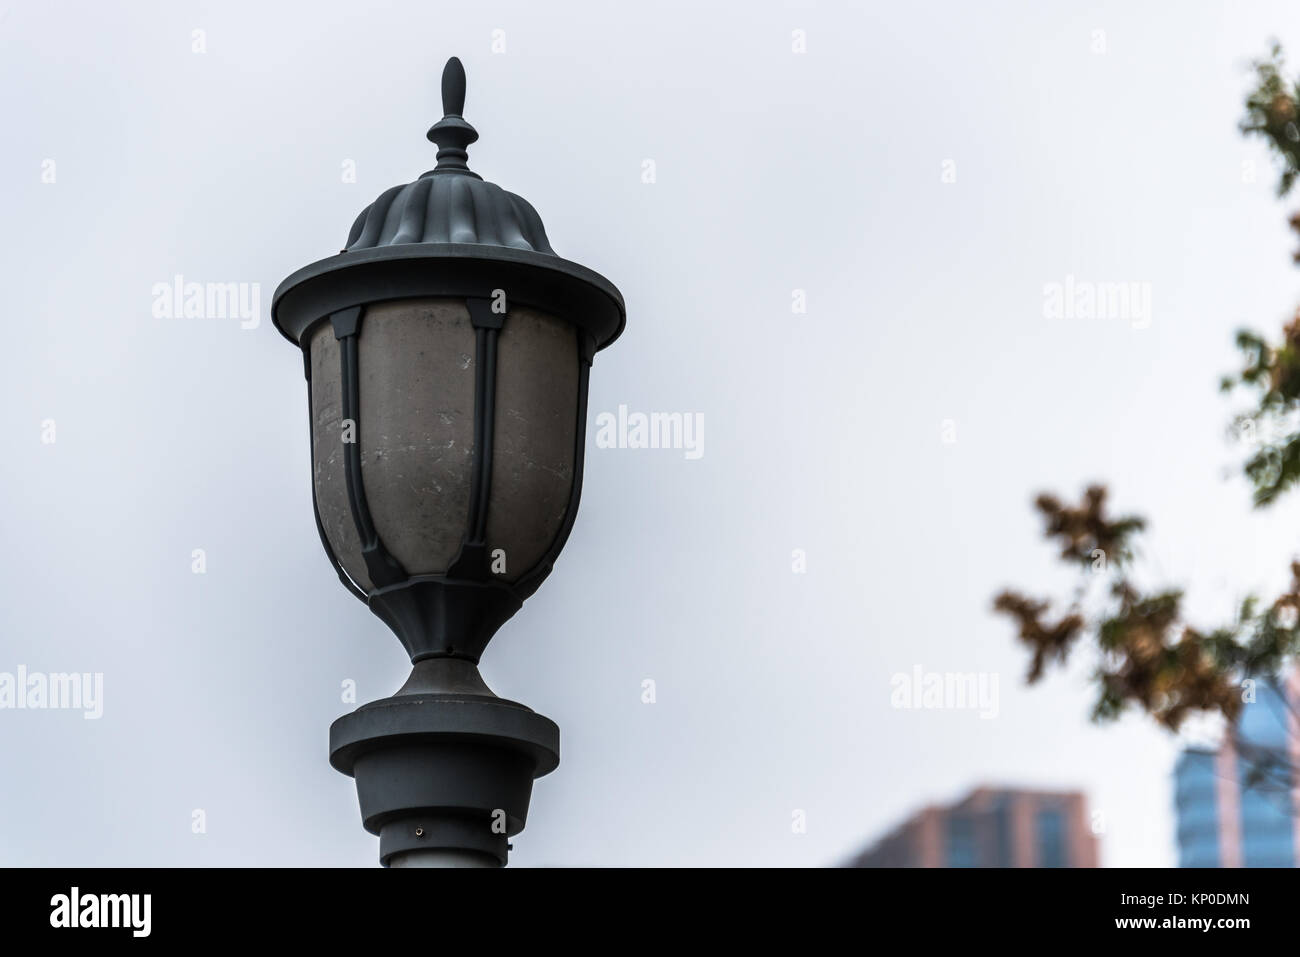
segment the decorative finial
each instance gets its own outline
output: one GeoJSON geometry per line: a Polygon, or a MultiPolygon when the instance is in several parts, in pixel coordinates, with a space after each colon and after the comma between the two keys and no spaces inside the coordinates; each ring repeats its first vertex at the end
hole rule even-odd
{"type": "Polygon", "coordinates": [[[457,57],[450,57],[445,66],[442,77],[442,103],[445,114],[461,116],[463,112],[466,88],[466,77],[463,65],[457,57]]]}
{"type": "Polygon", "coordinates": [[[453,172],[473,174],[468,170],[466,147],[478,139],[477,130],[462,118],[466,89],[466,78],[463,66],[457,57],[451,57],[447,62],[443,71],[441,88],[444,117],[428,130],[427,138],[440,147],[437,156],[438,162],[434,172],[453,172]]]}

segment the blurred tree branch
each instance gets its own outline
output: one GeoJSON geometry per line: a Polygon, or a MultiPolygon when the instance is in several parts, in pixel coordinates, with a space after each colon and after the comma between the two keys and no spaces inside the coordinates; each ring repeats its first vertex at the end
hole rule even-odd
{"type": "MultiPolygon", "coordinates": [[[[1253,486],[1256,505],[1267,506],[1300,481],[1300,332],[1300,309],[1283,327],[1280,340],[1274,344],[1255,331],[1242,329],[1236,334],[1236,345],[1243,355],[1244,366],[1237,374],[1225,377],[1220,385],[1225,392],[1240,388],[1254,395],[1256,406],[1236,419],[1238,434],[1256,443],[1256,450],[1244,464],[1244,472],[1253,486]]],[[[1284,60],[1280,46],[1274,43],[1268,58],[1254,62],[1256,86],[1248,95],[1240,128],[1244,135],[1262,137],[1281,168],[1277,190],[1279,197],[1288,195],[1300,174],[1300,130],[1297,111],[1300,100],[1300,83],[1283,80],[1284,60]]],[[[1300,212],[1289,219],[1290,226],[1300,234],[1300,212]]],[[[1300,264],[1300,249],[1292,256],[1300,264]]]]}
{"type": "MultiPolygon", "coordinates": [[[[1105,721],[1136,707],[1170,730],[1177,730],[1192,713],[1221,714],[1243,763],[1245,784],[1262,790],[1291,792],[1298,773],[1286,750],[1260,746],[1242,738],[1237,726],[1249,680],[1262,680],[1286,702],[1288,728],[1300,720],[1300,707],[1283,693],[1281,675],[1300,653],[1300,561],[1292,561],[1290,588],[1268,604],[1247,597],[1232,622],[1207,631],[1185,621],[1182,589],[1144,590],[1133,574],[1136,541],[1147,525],[1140,516],[1109,516],[1105,485],[1088,486],[1078,505],[1067,505],[1051,494],[1040,494],[1033,503],[1043,519],[1043,537],[1059,547],[1059,557],[1083,576],[1070,600],[1058,603],[1005,589],[994,598],[994,610],[1011,618],[1030,654],[1027,683],[1036,683],[1052,665],[1063,666],[1082,644],[1095,655],[1093,720],[1105,721]]],[[[1254,450],[1242,466],[1257,507],[1268,506],[1300,482],[1300,312],[1298,308],[1274,343],[1255,331],[1240,330],[1235,338],[1244,360],[1240,371],[1223,379],[1222,390],[1250,392],[1255,405],[1235,419],[1238,434],[1254,442],[1254,450]]],[[[1286,79],[1282,48],[1274,43],[1268,57],[1254,62],[1254,86],[1247,95],[1240,130],[1246,137],[1262,137],[1280,167],[1277,195],[1288,195],[1300,174],[1300,82],[1286,79]]],[[[1288,223],[1300,235],[1299,212],[1288,223]]],[[[1300,265],[1300,250],[1292,258],[1300,265]]]]}

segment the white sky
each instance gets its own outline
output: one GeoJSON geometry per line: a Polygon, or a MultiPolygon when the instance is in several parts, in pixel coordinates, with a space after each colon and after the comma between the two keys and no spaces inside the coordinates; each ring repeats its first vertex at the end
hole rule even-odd
{"type": "Polygon", "coordinates": [[[1243,593],[1285,585],[1300,526],[1300,504],[1253,514],[1223,434],[1233,405],[1216,392],[1240,324],[1275,332],[1297,301],[1292,241],[1263,147],[1236,134],[1247,64],[1274,35],[1300,49],[1296,6],[1284,3],[703,4],[469,4],[9,2],[0,8],[0,198],[9,334],[0,361],[3,430],[0,670],[104,672],[104,715],[0,710],[0,860],[14,864],[374,864],[377,841],[361,829],[353,783],[327,766],[327,725],[344,710],[339,683],[354,678],[362,702],[392,693],[408,670],[396,639],[337,583],[317,540],[310,504],[306,395],[299,356],[269,325],[270,294],[289,271],[339,250],[357,213],[382,191],[432,168],[439,71],[453,53],[467,66],[472,169],[534,203],[558,252],[608,275],[628,300],[627,333],[594,363],[590,414],[618,409],[703,413],[705,454],[589,448],[581,514],[556,573],[490,646],[482,670],[495,689],[555,719],[562,728],[562,766],[538,784],[513,864],[823,864],[837,862],[923,803],[954,798],[980,782],[1083,788],[1104,816],[1103,861],[1113,866],[1174,863],[1170,772],[1178,743],[1135,716],[1111,728],[1090,726],[1086,666],[1027,690],[1011,624],[988,611],[1000,586],[1066,590],[1028,501],[1042,487],[1073,495],[1090,478],[1110,481],[1118,504],[1151,519],[1147,554],[1160,580],[1187,585],[1198,622],[1222,621],[1243,593]],[[892,709],[890,676],[914,668],[999,674],[999,715],[892,709]],[[191,281],[260,283],[262,323],[153,318],[151,288],[179,273],[191,281]],[[1043,318],[1043,286],[1066,279],[1150,283],[1152,324],[1043,318]],[[791,290],[807,290],[808,314],[791,315],[791,290]],[[793,548],[807,550],[808,574],[790,573],[793,548]],[[642,679],[656,680],[657,704],[641,704],[642,679]],[[190,573],[194,548],[207,551],[207,574],[190,573]],[[807,54],[791,54],[793,29],[807,31],[807,54]],[[191,53],[192,30],[206,30],[206,54],[191,53]],[[956,421],[957,443],[941,442],[942,420],[956,421]],[[807,812],[807,834],[791,833],[794,810],[807,812]],[[656,161],[657,183],[641,183],[644,159],[656,161]]]}

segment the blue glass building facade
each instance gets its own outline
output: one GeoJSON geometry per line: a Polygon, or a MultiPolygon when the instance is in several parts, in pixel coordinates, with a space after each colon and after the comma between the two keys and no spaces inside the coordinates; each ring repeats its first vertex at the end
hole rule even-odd
{"type": "Polygon", "coordinates": [[[1296,788],[1292,783],[1295,765],[1294,716],[1282,695],[1265,685],[1259,685],[1254,701],[1245,705],[1237,726],[1237,734],[1216,751],[1189,748],[1180,755],[1175,768],[1174,794],[1180,867],[1296,867],[1296,788]]]}
{"type": "Polygon", "coordinates": [[[1175,767],[1175,802],[1177,821],[1177,840],[1179,852],[1179,867],[1221,867],[1218,803],[1217,753],[1210,751],[1190,749],[1181,754],[1175,767]]]}

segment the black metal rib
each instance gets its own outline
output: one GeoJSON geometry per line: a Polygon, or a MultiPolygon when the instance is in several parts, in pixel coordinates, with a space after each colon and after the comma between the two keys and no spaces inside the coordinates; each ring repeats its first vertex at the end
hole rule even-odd
{"type": "Polygon", "coordinates": [[[471,322],[476,332],[476,353],[473,457],[471,470],[470,503],[467,527],[460,551],[448,571],[450,577],[485,580],[491,577],[486,552],[486,531],[492,472],[492,451],[494,443],[498,337],[506,316],[492,311],[492,300],[472,297],[466,300],[471,322]]]}
{"type": "Polygon", "coordinates": [[[479,474],[475,494],[478,502],[477,522],[471,526],[473,539],[477,543],[485,543],[492,472],[495,422],[496,365],[499,329],[489,329],[481,331],[485,337],[481,354],[484,384],[481,393],[481,412],[476,410],[476,418],[482,420],[482,444],[476,447],[476,469],[479,474]]]}
{"type": "Polygon", "coordinates": [[[373,585],[383,587],[398,583],[408,577],[404,568],[389,553],[378,536],[368,506],[361,469],[359,410],[360,405],[358,340],[362,313],[361,307],[354,307],[332,315],[331,319],[340,347],[342,418],[353,423],[352,442],[344,443],[345,474],[349,505],[362,548],[362,556],[373,585]]]}
{"type": "Polygon", "coordinates": [[[470,542],[476,541],[483,503],[479,495],[484,467],[483,457],[480,453],[484,444],[485,421],[482,412],[484,405],[484,393],[486,385],[485,355],[488,330],[480,328],[475,330],[476,346],[474,416],[474,431],[473,436],[469,515],[465,541],[470,542]]]}

